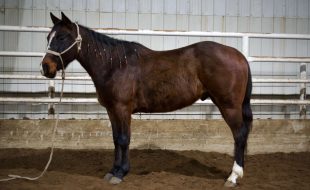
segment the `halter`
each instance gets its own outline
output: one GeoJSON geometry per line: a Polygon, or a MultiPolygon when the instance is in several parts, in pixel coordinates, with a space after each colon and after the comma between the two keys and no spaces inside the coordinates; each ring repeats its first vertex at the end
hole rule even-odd
{"type": "Polygon", "coordinates": [[[49,49],[46,50],[46,53],[49,53],[59,57],[61,61],[62,65],[62,79],[66,78],[65,77],[65,74],[64,69],[65,71],[64,64],[64,63],[61,55],[65,53],[70,50],[73,46],[77,44],[78,52],[78,54],[81,49],[82,42],[82,38],[79,31],[79,27],[77,23],[73,23],[76,25],[77,31],[77,36],[74,43],[71,45],[66,49],[61,52],[60,53],[49,49]]]}

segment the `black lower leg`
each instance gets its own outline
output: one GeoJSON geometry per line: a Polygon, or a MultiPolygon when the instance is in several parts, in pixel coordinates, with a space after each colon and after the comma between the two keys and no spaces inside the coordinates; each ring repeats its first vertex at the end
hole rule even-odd
{"type": "Polygon", "coordinates": [[[248,134],[249,132],[249,128],[243,123],[241,128],[236,132],[238,133],[234,136],[235,142],[235,160],[239,166],[244,167],[244,156],[247,143],[248,134]]]}
{"type": "Polygon", "coordinates": [[[117,140],[114,140],[115,149],[114,150],[114,161],[113,166],[109,173],[113,174],[114,175],[115,175],[117,171],[118,171],[121,166],[122,158],[122,153],[120,147],[117,142],[117,140]]]}
{"type": "Polygon", "coordinates": [[[118,150],[118,154],[117,161],[114,165],[112,174],[116,177],[120,178],[121,179],[128,173],[130,168],[129,159],[129,147],[130,137],[126,134],[122,134],[117,138],[118,150]]]}

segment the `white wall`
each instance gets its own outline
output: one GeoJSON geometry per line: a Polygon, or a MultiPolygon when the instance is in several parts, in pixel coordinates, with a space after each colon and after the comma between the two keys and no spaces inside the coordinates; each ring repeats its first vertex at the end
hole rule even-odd
{"type": "MultiPolygon", "coordinates": [[[[310,34],[310,23],[309,16],[310,4],[309,0],[112,0],[0,0],[0,25],[40,26],[52,26],[49,16],[50,11],[59,16],[61,10],[73,20],[92,28],[109,28],[194,31],[250,32],[265,33],[289,33],[310,34]]],[[[310,40],[250,39],[250,56],[267,56],[310,57],[310,40]]],[[[127,36],[117,36],[121,38],[132,41],[137,41],[151,48],[159,50],[173,49],[203,40],[210,40],[222,43],[241,49],[241,40],[236,38],[175,37],[127,36]]],[[[46,45],[46,33],[32,33],[0,32],[0,51],[27,51],[44,52],[46,45]]],[[[251,63],[253,77],[268,78],[299,78],[299,65],[295,63],[257,63],[251,63]]],[[[39,75],[39,67],[40,58],[26,58],[0,57],[0,74],[30,74],[39,75]]],[[[21,117],[46,117],[46,105],[12,105],[0,104],[0,118],[21,117]],[[27,109],[28,113],[16,115],[16,112],[25,113],[27,109]]],[[[0,92],[27,92],[36,93],[47,91],[48,81],[20,80],[6,80],[0,79],[0,92]]],[[[253,94],[273,94],[277,95],[286,94],[299,94],[299,84],[254,84],[253,94]]],[[[298,106],[281,107],[277,106],[255,106],[256,117],[282,118],[296,114],[300,110],[298,106]],[[271,116],[272,112],[280,116],[271,116]]],[[[92,117],[92,115],[85,116],[84,111],[89,110],[96,113],[103,110],[99,106],[71,105],[65,107],[68,112],[80,112],[80,115],[68,114],[67,117],[92,117]]],[[[95,90],[90,82],[73,82],[67,81],[65,88],[67,92],[82,92],[87,93],[95,90]]],[[[189,108],[181,113],[213,113],[214,108],[197,106],[193,108],[189,108]]],[[[74,74],[83,75],[84,71],[76,61],[66,70],[74,74]]],[[[60,86],[57,82],[55,90],[59,90],[60,86]]],[[[203,119],[207,116],[196,116],[203,119]]],[[[102,117],[99,113],[94,117],[102,117]]],[[[310,68],[308,63],[308,78],[310,68]]],[[[180,117],[194,117],[192,115],[180,117]]],[[[308,95],[310,89],[308,84],[308,95]]]]}

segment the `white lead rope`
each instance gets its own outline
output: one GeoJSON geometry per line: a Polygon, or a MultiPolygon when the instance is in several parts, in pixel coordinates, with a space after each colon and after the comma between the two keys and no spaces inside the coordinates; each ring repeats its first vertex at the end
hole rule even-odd
{"type": "MultiPolygon", "coordinates": [[[[42,177],[46,172],[49,167],[52,160],[53,155],[54,151],[55,143],[55,135],[58,127],[59,119],[59,113],[58,111],[56,121],[53,129],[52,138],[51,151],[49,157],[49,159],[44,169],[41,173],[41,174],[36,177],[30,177],[17,175],[13,174],[9,174],[8,176],[9,178],[0,179],[0,182],[8,181],[18,179],[23,179],[27,180],[34,181],[42,177]]],[[[59,105],[61,103],[63,95],[64,83],[64,79],[65,73],[63,70],[63,74],[62,83],[61,92],[59,101],[59,105]]]]}
{"type": "MultiPolygon", "coordinates": [[[[58,112],[56,117],[56,121],[54,126],[52,136],[51,149],[48,161],[43,171],[38,176],[34,177],[20,176],[21,175],[10,174],[9,173],[8,178],[0,179],[0,182],[3,182],[18,179],[23,179],[33,181],[37,180],[43,176],[45,174],[49,167],[52,160],[54,151],[55,143],[55,135],[58,127],[59,119],[59,112],[58,112]]],[[[57,56],[59,57],[62,65],[62,81],[61,92],[59,101],[59,105],[62,101],[63,93],[64,89],[65,71],[64,63],[62,57],[60,56],[70,50],[73,46],[77,44],[78,50],[78,54],[81,49],[81,45],[82,39],[79,30],[78,24],[76,22],[75,24],[77,28],[77,38],[76,38],[74,43],[66,49],[60,53],[52,50],[47,49],[46,52],[57,56]]]]}

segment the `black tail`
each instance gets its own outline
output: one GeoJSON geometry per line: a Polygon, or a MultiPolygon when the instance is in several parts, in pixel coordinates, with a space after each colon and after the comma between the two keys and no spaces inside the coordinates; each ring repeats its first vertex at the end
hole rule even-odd
{"type": "Polygon", "coordinates": [[[253,118],[253,116],[251,108],[250,102],[252,91],[252,78],[250,68],[248,64],[248,80],[247,84],[246,91],[242,106],[242,114],[244,123],[249,130],[251,129],[253,118]]]}

